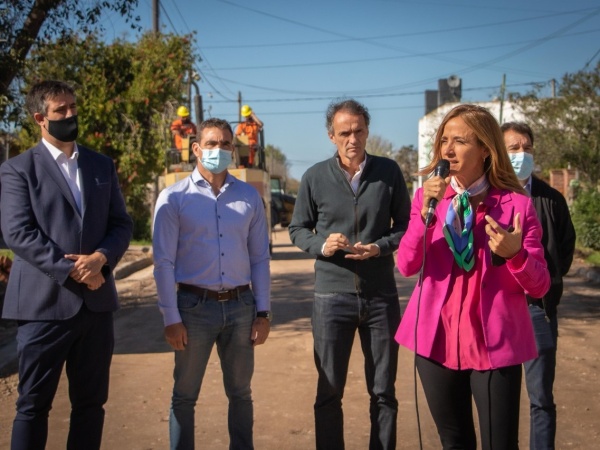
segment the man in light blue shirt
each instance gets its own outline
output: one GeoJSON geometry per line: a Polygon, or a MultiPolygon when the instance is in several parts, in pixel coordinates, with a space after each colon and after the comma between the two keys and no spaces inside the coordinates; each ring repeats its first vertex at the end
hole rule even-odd
{"type": "Polygon", "coordinates": [[[166,341],[175,349],[174,385],[170,415],[170,435],[171,449],[194,449],[194,410],[212,347],[216,343],[223,373],[224,386],[229,402],[228,422],[231,448],[253,449],[252,427],[253,415],[251,384],[254,366],[254,346],[265,343],[270,329],[270,262],[268,228],[262,199],[254,187],[235,178],[227,170],[233,153],[233,131],[225,120],[213,118],[205,121],[199,127],[199,141],[191,144],[198,161],[197,167],[191,175],[161,192],[155,209],[153,246],[158,302],[164,320],[166,341]]]}

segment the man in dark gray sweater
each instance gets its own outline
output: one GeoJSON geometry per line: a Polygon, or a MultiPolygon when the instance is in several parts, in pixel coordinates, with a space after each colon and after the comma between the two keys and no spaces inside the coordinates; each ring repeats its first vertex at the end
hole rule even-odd
{"type": "Polygon", "coordinates": [[[371,449],[393,449],[396,444],[396,424],[398,403],[394,392],[399,348],[393,337],[400,322],[400,310],[394,274],[394,253],[409,222],[410,200],[405,182],[398,165],[391,159],[367,154],[365,150],[371,116],[362,104],[352,99],[329,104],[326,116],[326,125],[329,137],[337,150],[333,157],[311,167],[303,176],[289,229],[291,241],[301,249],[316,256],[315,268],[316,278],[312,321],[315,362],[319,375],[315,405],[316,449],[344,449],[342,400],[354,336],[358,329],[365,360],[365,372],[367,388],[370,395],[371,449]]]}

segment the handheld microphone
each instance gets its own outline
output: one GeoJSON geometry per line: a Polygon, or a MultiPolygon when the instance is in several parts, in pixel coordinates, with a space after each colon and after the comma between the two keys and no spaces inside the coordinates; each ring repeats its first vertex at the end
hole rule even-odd
{"type": "MultiPolygon", "coordinates": [[[[445,179],[448,175],[450,170],[450,165],[449,160],[441,159],[436,166],[434,173],[434,176],[439,176],[445,179]]],[[[425,221],[425,225],[428,226],[433,218],[435,209],[437,205],[438,201],[436,198],[432,198],[429,203],[429,207],[427,213],[425,221]]]]}

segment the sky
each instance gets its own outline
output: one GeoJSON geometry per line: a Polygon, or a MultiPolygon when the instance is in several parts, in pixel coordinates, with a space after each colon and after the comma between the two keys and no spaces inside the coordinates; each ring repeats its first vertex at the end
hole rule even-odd
{"type": "MultiPolygon", "coordinates": [[[[458,75],[462,83],[462,102],[490,101],[500,96],[503,79],[506,83],[506,92],[526,94],[537,86],[541,96],[551,96],[551,80],[556,80],[558,86],[564,74],[592,68],[600,59],[600,2],[596,0],[506,0],[502,2],[481,0],[442,1],[396,0],[258,0],[243,2],[239,0],[160,0],[160,24],[162,33],[195,34],[195,49],[202,59],[194,66],[200,77],[198,84],[204,107],[204,118],[217,117],[231,121],[238,121],[238,94],[264,123],[265,143],[278,147],[287,157],[292,177],[299,179],[308,167],[331,156],[335,150],[325,130],[325,111],[331,100],[349,96],[363,103],[371,114],[370,135],[376,135],[392,143],[394,150],[408,144],[417,148],[419,119],[425,114],[425,90],[437,90],[439,80],[458,75]]],[[[103,20],[107,41],[118,38],[135,39],[136,35],[118,15],[112,13],[103,20]]],[[[152,0],[140,0],[136,13],[144,30],[152,29],[152,0]]]]}

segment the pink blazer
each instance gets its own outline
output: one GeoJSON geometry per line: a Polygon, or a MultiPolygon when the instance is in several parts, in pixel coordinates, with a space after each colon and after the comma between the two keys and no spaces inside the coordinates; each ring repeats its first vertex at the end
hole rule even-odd
{"type": "MultiPolygon", "coordinates": [[[[530,198],[524,195],[492,188],[484,203],[489,207],[489,215],[505,229],[512,225],[515,215],[519,212],[523,233],[523,248],[526,258],[523,267],[512,268],[508,262],[500,266],[492,266],[491,252],[486,242],[480,290],[481,300],[479,313],[482,319],[484,339],[489,353],[492,368],[515,365],[537,357],[537,352],[525,294],[539,299],[549,290],[550,278],[544,257],[544,251],[541,243],[542,229],[530,198]]],[[[447,296],[454,259],[442,231],[448,205],[455,193],[449,185],[444,197],[437,206],[434,218],[426,233],[427,246],[417,331],[417,354],[426,357],[430,356],[443,304],[447,296]]],[[[408,230],[401,240],[397,256],[397,265],[401,275],[410,276],[419,273],[423,260],[423,245],[424,225],[421,215],[423,192],[421,187],[417,192],[412,204],[408,230]]],[[[417,302],[420,286],[418,281],[396,334],[396,341],[415,352],[414,332],[417,318],[417,302]]]]}

